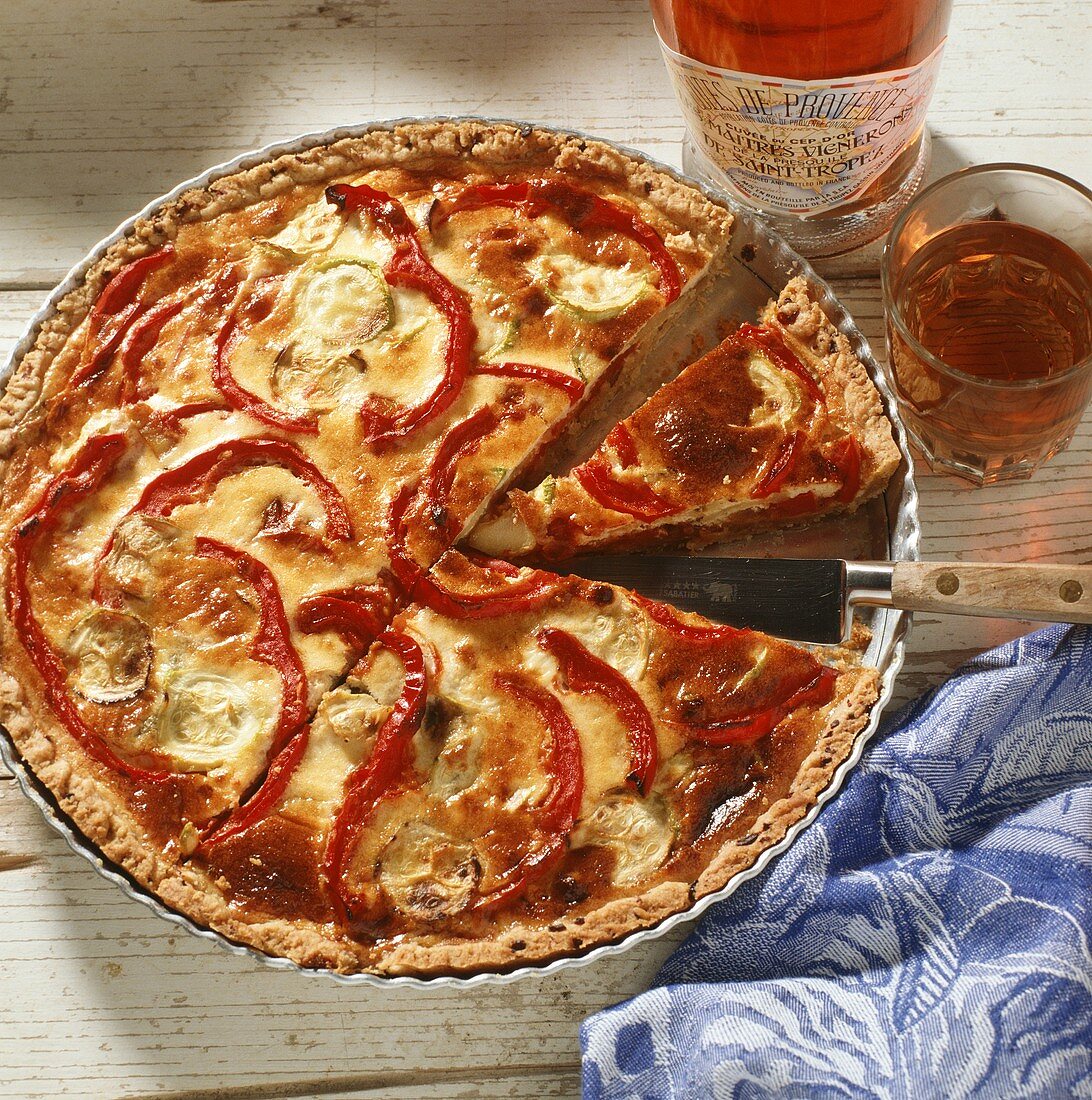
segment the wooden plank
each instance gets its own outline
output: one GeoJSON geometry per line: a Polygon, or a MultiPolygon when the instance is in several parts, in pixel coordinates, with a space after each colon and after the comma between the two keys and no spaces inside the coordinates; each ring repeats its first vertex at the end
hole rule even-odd
{"type": "MultiPolygon", "coordinates": [[[[147,0],[135,9],[127,0],[34,1],[0,6],[0,236],[0,286],[52,284],[97,240],[151,199],[215,163],[267,142],[354,121],[415,114],[478,113],[578,126],[676,163],[682,127],[643,0],[559,0],[538,6],[503,0],[453,6],[443,0],[374,0],[364,3],[261,0],[180,5],[171,0],[147,0]]],[[[1087,173],[1087,135],[1092,128],[1089,98],[1072,95],[1058,44],[1066,40],[1076,73],[1081,45],[1069,9],[1061,0],[965,0],[955,6],[951,37],[930,119],[935,138],[935,172],[993,159],[1040,161],[1071,174],[1087,173]]]]}
{"type": "Polygon", "coordinates": [[[575,1065],[567,1071],[553,1067],[511,1066],[500,1075],[484,1075],[478,1070],[455,1069],[442,1071],[429,1080],[418,1074],[405,1075],[389,1074],[371,1076],[361,1085],[361,1077],[332,1077],[268,1085],[260,1083],[235,1087],[147,1093],[135,1100],[219,1100],[284,1100],[291,1097],[335,1096],[352,1100],[403,1100],[408,1094],[419,1100],[476,1100],[484,1095],[500,1100],[535,1099],[541,1097],[576,1097],[580,1087],[579,1067],[575,1065]]]}

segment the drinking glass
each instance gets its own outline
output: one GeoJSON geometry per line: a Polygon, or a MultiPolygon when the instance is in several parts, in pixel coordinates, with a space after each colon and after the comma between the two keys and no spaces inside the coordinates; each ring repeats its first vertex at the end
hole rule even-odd
{"type": "Polygon", "coordinates": [[[1069,443],[1088,403],[1092,381],[1092,193],[1080,183],[1047,169],[1021,164],[990,164],[958,171],[926,188],[897,219],[885,246],[881,266],[890,376],[906,428],[933,467],[983,484],[1028,477],[1069,443]]]}

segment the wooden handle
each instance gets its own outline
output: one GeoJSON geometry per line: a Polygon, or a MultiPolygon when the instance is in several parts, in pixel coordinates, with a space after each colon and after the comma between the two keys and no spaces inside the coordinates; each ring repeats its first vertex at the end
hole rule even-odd
{"type": "Polygon", "coordinates": [[[899,562],[894,565],[892,584],[892,602],[897,608],[962,615],[1012,618],[1071,623],[1092,623],[1092,566],[1013,564],[899,562]]]}

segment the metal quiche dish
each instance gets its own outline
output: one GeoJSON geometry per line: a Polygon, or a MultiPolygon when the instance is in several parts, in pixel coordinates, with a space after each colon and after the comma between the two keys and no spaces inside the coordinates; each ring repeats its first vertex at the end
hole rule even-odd
{"type": "MultiPolygon", "coordinates": [[[[892,432],[883,495],[856,498],[862,450],[828,434],[795,498],[781,490],[807,439],[788,414],[767,429],[779,442],[758,472],[774,521],[716,530],[715,554],[917,559],[920,533],[911,458],[889,387],[863,337],[824,281],[757,218],[644,154],[582,134],[501,120],[414,118],[316,133],[245,154],[177,187],[95,246],[34,316],[4,370],[9,540],[0,755],[52,826],[105,877],[168,921],[265,964],[367,985],[479,985],[586,964],[662,935],[757,875],[808,826],[858,761],[891,696],[910,616],[887,608],[863,613],[848,648],[815,655],[774,639],[684,619],[615,587],[561,577],[564,565],[456,548],[512,486],[586,464],[599,441],[678,369],[734,331],[765,332],[781,351],[751,355],[804,418],[777,361],[800,373],[790,311],[774,314],[789,285],[822,319],[825,344],[892,432]],[[738,711],[690,683],[682,639],[698,647],[738,711]],[[405,379],[423,364],[443,370],[423,401],[405,379]],[[100,386],[90,415],[67,396],[77,387],[100,386]],[[693,750],[665,728],[703,730],[703,748],[693,750]],[[647,708],[656,690],[695,718],[647,708]],[[124,731],[117,742],[95,732],[88,714],[124,731]],[[718,751],[747,782],[734,793],[718,751]],[[817,518],[803,527],[777,522],[811,510],[817,518]]],[[[805,376],[808,432],[840,401],[805,376]]]]}

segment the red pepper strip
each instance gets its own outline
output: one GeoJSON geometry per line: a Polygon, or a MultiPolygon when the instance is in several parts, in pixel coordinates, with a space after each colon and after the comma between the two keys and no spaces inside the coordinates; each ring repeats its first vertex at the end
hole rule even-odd
{"type": "Polygon", "coordinates": [[[586,492],[601,505],[608,509],[632,516],[647,523],[682,511],[682,506],[668,501],[645,483],[640,481],[624,482],[618,479],[600,456],[596,455],[583,464],[574,468],[572,472],[586,492]]]}
{"type": "Polygon", "coordinates": [[[140,513],[164,518],[179,506],[193,502],[214,489],[222,479],[251,467],[270,465],[283,467],[310,486],[317,494],[325,510],[327,536],[344,542],[352,537],[352,524],[340,492],[294,444],[283,440],[250,437],[225,441],[165,472],[148,483],[139,501],[128,514],[140,513]]]}
{"type": "Polygon", "coordinates": [[[681,271],[659,234],[636,213],[560,179],[540,179],[506,184],[481,184],[465,188],[446,210],[440,209],[432,222],[436,229],[459,211],[499,205],[522,209],[533,219],[551,209],[559,212],[577,229],[602,229],[618,233],[635,241],[644,249],[660,275],[660,292],[669,304],[679,296],[683,279],[681,271]]]}
{"type": "Polygon", "coordinates": [[[272,748],[273,754],[278,753],[307,717],[307,683],[300,658],[291,641],[291,631],[276,580],[268,567],[244,551],[206,537],[198,537],[195,541],[197,556],[216,559],[231,565],[239,576],[255,589],[259,604],[259,624],[249,652],[253,658],[274,668],[282,678],[282,703],[280,717],[272,748]]]}
{"type": "Polygon", "coordinates": [[[168,771],[143,769],[120,759],[85,721],[69,693],[66,667],[41,628],[32,611],[27,575],[29,560],[38,538],[56,528],[66,506],[71,506],[95,492],[110,474],[124,453],[127,445],[124,432],[94,437],[88,441],[66,469],[52,480],[35,508],[14,533],[13,557],[7,596],[9,614],[16,631],[32,663],[42,678],[49,705],[65,728],[91,758],[110,769],[141,782],[162,782],[172,777],[168,771]]]}
{"type": "Polygon", "coordinates": [[[724,745],[751,742],[770,733],[786,716],[803,703],[810,701],[824,706],[833,696],[837,673],[829,667],[820,666],[814,675],[799,687],[784,701],[742,718],[701,727],[683,723],[672,723],[684,726],[690,735],[710,745],[724,745]]]}
{"type": "Polygon", "coordinates": [[[534,571],[527,578],[525,583],[514,583],[505,587],[507,591],[478,594],[457,594],[444,589],[429,575],[422,576],[413,587],[412,597],[415,601],[436,612],[450,618],[463,621],[492,619],[528,611],[547,601],[557,590],[556,579],[547,574],[534,571]]]}
{"type": "Polygon", "coordinates": [[[279,409],[244,387],[237,381],[230,368],[230,359],[244,331],[239,322],[240,307],[236,307],[228,315],[217,334],[215,355],[213,360],[212,377],[213,383],[232,407],[253,417],[260,422],[287,431],[314,434],[318,432],[318,419],[314,413],[293,413],[279,409]]]}
{"type": "Polygon", "coordinates": [[[503,597],[492,593],[482,597],[468,596],[452,597],[457,599],[473,601],[477,598],[488,603],[494,615],[504,613],[493,611],[494,606],[499,600],[510,604],[508,611],[527,610],[531,605],[522,605],[521,601],[531,597],[537,604],[539,596],[546,596],[558,589],[561,578],[541,570],[526,572],[523,568],[476,551],[464,551],[464,556],[484,572],[496,573],[519,583],[505,586],[503,597]]]}
{"type": "Polygon", "coordinates": [[[758,346],[778,367],[793,374],[800,380],[811,397],[819,404],[824,404],[824,395],[816,380],[789,348],[779,332],[769,328],[746,323],[741,325],[737,333],[739,338],[758,346]]]}
{"type": "Polygon", "coordinates": [[[456,467],[459,460],[475,451],[486,437],[510,414],[498,414],[490,406],[483,406],[451,429],[444,437],[430,465],[424,481],[425,506],[446,537],[453,538],[456,532],[456,524],[446,505],[456,473],[456,467]]]}
{"type": "MultiPolygon", "coordinates": [[[[621,481],[614,475],[602,454],[598,453],[572,471],[584,489],[599,503],[609,509],[631,515],[643,521],[651,521],[678,513],[683,508],[667,500],[642,481],[621,481]]],[[[614,450],[623,469],[627,469],[640,465],[640,459],[635,440],[624,423],[618,423],[607,436],[606,445],[614,450]]]]}
{"type": "Polygon", "coordinates": [[[258,597],[259,611],[258,627],[249,649],[252,658],[273,668],[282,680],[282,695],[279,719],[269,751],[270,764],[264,776],[252,795],[234,810],[203,839],[206,846],[217,844],[239,833],[264,816],[283,791],[294,769],[288,763],[302,755],[302,746],[294,746],[308,718],[307,682],[301,660],[291,641],[291,632],[277,583],[271,571],[262,563],[245,552],[209,538],[199,537],[195,540],[197,556],[216,559],[231,565],[236,573],[254,589],[258,597]],[[292,752],[281,758],[291,748],[292,752]]]}
{"type": "Polygon", "coordinates": [[[392,500],[388,511],[387,524],[387,544],[393,574],[404,595],[408,598],[416,582],[424,573],[422,567],[411,558],[406,548],[406,525],[405,516],[418,488],[415,484],[404,484],[392,500]]]}
{"type": "Polygon", "coordinates": [[[190,402],[174,408],[153,413],[152,420],[161,426],[170,430],[180,430],[181,421],[209,412],[226,412],[231,410],[219,398],[200,401],[190,402]]]}
{"type": "Polygon", "coordinates": [[[579,400],[585,391],[585,383],[578,378],[553,369],[536,365],[511,362],[502,363],[476,363],[472,370],[472,374],[529,379],[559,390],[566,394],[572,403],[579,400]]]}
{"type": "Polygon", "coordinates": [[[88,323],[88,331],[81,360],[81,365],[71,380],[73,386],[78,387],[98,376],[106,368],[132,323],[142,310],[137,296],[147,276],[173,258],[173,249],[168,245],[123,267],[107,284],[92,308],[88,323]],[[108,324],[112,319],[115,323],[106,331],[108,324]]]}
{"type": "Polygon", "coordinates": [[[618,423],[608,434],[605,441],[607,445],[613,448],[623,468],[627,469],[639,465],[640,460],[636,445],[632,435],[624,423],[618,423]]]}
{"type": "Polygon", "coordinates": [[[630,598],[646,613],[651,620],[678,636],[690,641],[706,643],[716,643],[749,635],[751,631],[723,625],[713,626],[700,626],[681,621],[669,606],[652,600],[633,592],[630,598]]]}
{"type": "Polygon", "coordinates": [[[322,593],[307,597],[300,603],[297,614],[297,626],[306,633],[336,632],[351,645],[366,647],[383,632],[383,621],[390,612],[390,592],[378,586],[361,586],[356,588],[322,593]]]}
{"type": "Polygon", "coordinates": [[[238,807],[218,826],[201,838],[202,848],[208,850],[241,833],[266,816],[285,791],[291,778],[305,754],[309,738],[310,726],[306,724],[301,727],[270,764],[261,785],[245,804],[238,807]]]}
{"type": "Polygon", "coordinates": [[[373,401],[361,409],[365,430],[365,440],[377,448],[388,448],[446,411],[459,395],[470,369],[471,354],[476,334],[470,306],[464,293],[431,265],[422,248],[414,225],[399,202],[384,192],[362,185],[336,185],[326,189],[326,199],[345,212],[366,210],[385,231],[394,244],[394,253],[384,272],[389,284],[418,290],[425,294],[447,319],[449,328],[445,357],[445,371],[439,385],[425,401],[390,414],[373,401]]]}
{"type": "Polygon", "coordinates": [[[387,539],[392,571],[405,599],[417,602],[438,613],[457,620],[480,620],[525,612],[546,601],[557,589],[558,579],[549,573],[534,570],[520,582],[504,586],[500,593],[453,593],[444,588],[410,557],[405,547],[406,529],[405,514],[417,491],[416,487],[406,484],[393,500],[388,513],[387,539]]]}
{"type": "Polygon", "coordinates": [[[513,579],[523,577],[524,573],[522,568],[511,563],[468,548],[462,552],[467,559],[484,570],[496,572],[503,576],[513,579]]]}
{"type": "Polygon", "coordinates": [[[535,632],[539,646],[557,660],[565,682],[570,689],[582,695],[598,694],[604,697],[619,713],[628,730],[631,766],[627,779],[642,797],[651,790],[655,779],[658,749],[654,726],[647,706],[633,687],[616,669],[593,654],[569,633],[555,628],[545,628],[535,632]]]}
{"type": "Polygon", "coordinates": [[[796,460],[806,441],[805,433],[798,430],[782,441],[779,451],[763,472],[751,493],[752,499],[763,499],[777,492],[783,485],[791,473],[796,460]]]}
{"type": "Polygon", "coordinates": [[[861,457],[861,448],[855,437],[847,436],[837,442],[830,458],[840,472],[842,484],[836,498],[839,502],[848,503],[854,499],[860,487],[861,457]]]}
{"type": "Polygon", "coordinates": [[[537,810],[538,826],[550,836],[541,848],[525,857],[501,877],[498,887],[480,898],[472,908],[478,909],[495,906],[507,900],[524,888],[532,878],[563,854],[567,838],[579,814],[584,784],[581,747],[577,731],[556,697],[533,681],[525,677],[496,673],[494,679],[500,688],[534,709],[551,734],[551,742],[545,770],[551,782],[550,791],[537,810]]]}
{"type": "Polygon", "coordinates": [[[125,403],[131,403],[138,399],[139,374],[142,360],[154,346],[167,322],[181,311],[186,303],[186,296],[158,303],[150,309],[141,321],[131,326],[121,346],[121,361],[125,390],[125,403]]]}
{"type": "Polygon", "coordinates": [[[531,180],[516,183],[481,183],[465,188],[446,209],[439,202],[430,213],[430,226],[433,232],[439,228],[456,213],[466,210],[479,209],[486,206],[504,206],[514,208],[525,208],[531,216],[538,216],[548,209],[547,204],[531,195],[531,180]]]}
{"type": "Polygon", "coordinates": [[[391,712],[378,732],[370,757],[355,768],[346,781],[344,798],[330,832],[323,859],[323,873],[337,910],[343,920],[347,920],[353,899],[347,896],[345,872],[363,829],[403,772],[410,743],[422,720],[427,694],[427,678],[422,650],[416,641],[407,635],[389,629],[377,639],[377,643],[395,652],[402,662],[405,672],[402,690],[391,712]]]}

